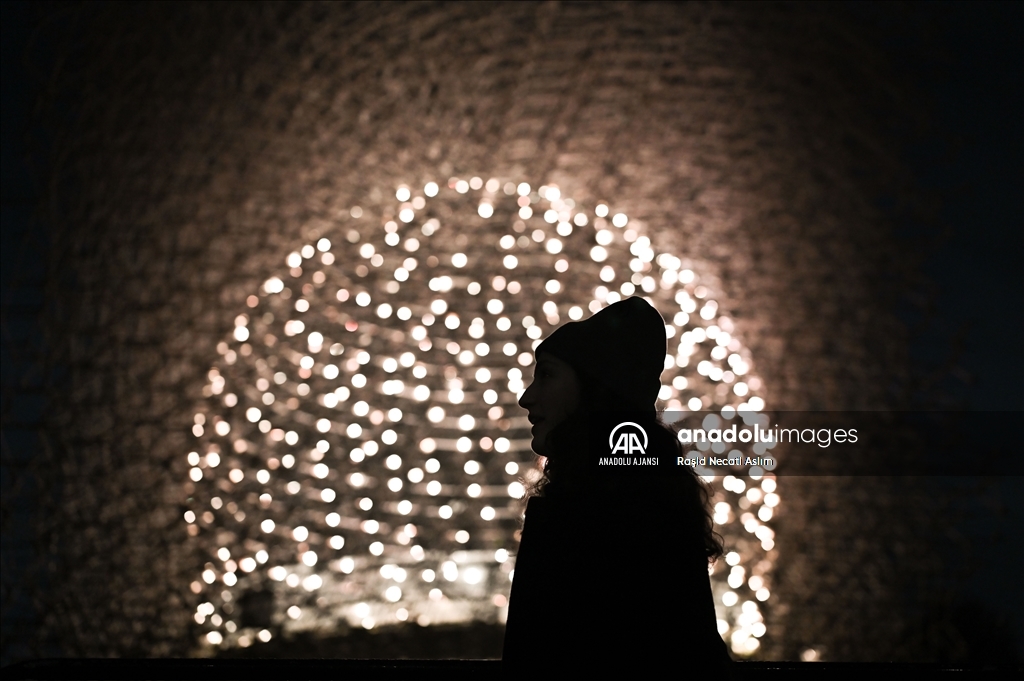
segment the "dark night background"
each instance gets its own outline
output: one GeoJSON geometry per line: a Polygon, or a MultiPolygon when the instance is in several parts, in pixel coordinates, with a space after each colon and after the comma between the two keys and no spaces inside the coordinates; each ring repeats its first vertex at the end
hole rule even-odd
{"type": "MultiPolygon", "coordinates": [[[[1024,173],[1024,53],[1024,3],[863,3],[836,5],[833,11],[847,13],[852,27],[893,67],[927,116],[901,153],[931,211],[930,219],[908,220],[903,227],[908,259],[920,259],[920,279],[903,319],[914,330],[911,348],[912,371],[919,379],[919,401],[926,406],[985,411],[1024,411],[1024,173]]],[[[38,317],[46,303],[48,236],[46,223],[35,218],[48,156],[40,150],[48,137],[32,114],[54,64],[54,46],[36,29],[57,6],[18,2],[0,3],[2,33],[2,336],[4,488],[8,485],[8,464],[30,457],[38,443],[32,428],[46,408],[38,360],[44,350],[38,317]]],[[[987,492],[968,504],[957,529],[970,539],[979,565],[963,583],[959,626],[979,659],[1008,658],[1024,653],[1024,629],[1019,622],[1024,605],[1019,566],[1024,565],[1023,516],[1019,479],[991,482],[987,492]],[[989,507],[987,498],[1013,502],[989,507]]],[[[17,519],[31,515],[32,508],[17,508],[4,520],[3,555],[6,591],[12,587],[6,576],[32,550],[32,538],[17,519]]],[[[32,605],[21,598],[4,594],[3,629],[34,626],[32,605]]],[[[4,650],[4,664],[15,660],[4,650]]],[[[896,211],[902,197],[891,198],[896,211]]]]}

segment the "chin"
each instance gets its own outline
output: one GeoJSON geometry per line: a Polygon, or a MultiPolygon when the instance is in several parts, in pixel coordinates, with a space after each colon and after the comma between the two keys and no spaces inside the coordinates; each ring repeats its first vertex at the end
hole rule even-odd
{"type": "Polygon", "coordinates": [[[531,449],[539,456],[546,456],[544,443],[546,438],[546,433],[538,433],[533,436],[531,443],[531,449]]]}

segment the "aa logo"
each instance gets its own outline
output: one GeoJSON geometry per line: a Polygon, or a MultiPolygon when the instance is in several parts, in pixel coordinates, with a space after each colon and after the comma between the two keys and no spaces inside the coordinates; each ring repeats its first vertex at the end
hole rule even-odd
{"type": "Polygon", "coordinates": [[[636,423],[630,422],[624,422],[617,425],[611,432],[609,436],[609,446],[612,454],[645,454],[648,443],[648,437],[646,431],[636,423]]]}

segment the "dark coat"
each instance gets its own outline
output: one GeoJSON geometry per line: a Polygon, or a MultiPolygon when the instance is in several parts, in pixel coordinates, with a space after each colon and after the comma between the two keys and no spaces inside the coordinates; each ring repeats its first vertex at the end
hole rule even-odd
{"type": "Polygon", "coordinates": [[[598,516],[592,506],[570,505],[561,500],[533,497],[529,501],[513,578],[502,660],[512,667],[532,668],[551,663],[588,667],[658,668],[668,663],[675,672],[727,662],[730,658],[718,631],[706,557],[699,542],[679,535],[678,528],[688,526],[681,518],[673,518],[671,511],[642,504],[601,504],[598,516]]]}

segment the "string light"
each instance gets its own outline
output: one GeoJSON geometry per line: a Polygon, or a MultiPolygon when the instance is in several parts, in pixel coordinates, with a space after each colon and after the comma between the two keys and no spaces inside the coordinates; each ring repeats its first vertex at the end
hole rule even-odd
{"type": "MultiPolygon", "coordinates": [[[[755,419],[765,406],[763,385],[730,317],[724,315],[699,263],[675,253],[658,253],[643,223],[606,202],[583,208],[552,184],[537,189],[512,179],[455,178],[396,187],[394,204],[352,208],[343,220],[287,256],[252,297],[218,351],[193,428],[188,478],[194,489],[184,519],[189,532],[210,558],[193,587],[206,599],[196,617],[210,646],[243,646],[271,639],[270,630],[242,626],[233,619],[234,602],[253,589],[271,589],[283,631],[322,630],[340,616],[351,626],[370,628],[406,621],[433,624],[504,618],[524,492],[541,475],[530,447],[529,424],[517,404],[536,343],[565,321],[581,319],[631,294],[645,296],[665,315],[668,346],[659,407],[670,412],[711,411],[725,418],[755,419]]],[[[713,517],[727,544],[727,558],[711,571],[720,632],[736,654],[752,654],[766,630],[758,605],[770,600],[775,541],[770,522],[781,501],[771,471],[756,470],[747,481],[731,476],[717,482],[713,517]]]]}

